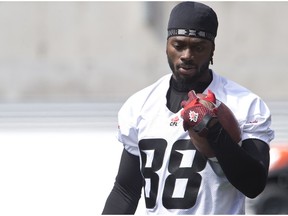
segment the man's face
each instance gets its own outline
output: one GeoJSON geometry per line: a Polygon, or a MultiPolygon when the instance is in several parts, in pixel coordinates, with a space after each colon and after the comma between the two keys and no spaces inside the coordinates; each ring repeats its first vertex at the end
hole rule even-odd
{"type": "Polygon", "coordinates": [[[178,81],[185,82],[206,81],[208,75],[208,71],[210,60],[213,55],[214,49],[214,45],[211,41],[204,39],[194,37],[180,36],[172,36],[167,40],[167,44],[166,51],[169,65],[173,73],[174,78],[178,81]]]}

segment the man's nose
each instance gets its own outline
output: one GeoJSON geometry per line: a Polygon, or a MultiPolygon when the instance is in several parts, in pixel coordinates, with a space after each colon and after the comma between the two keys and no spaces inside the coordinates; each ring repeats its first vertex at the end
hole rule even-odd
{"type": "Polygon", "coordinates": [[[191,49],[187,48],[188,49],[183,50],[181,57],[181,60],[187,60],[185,61],[192,60],[194,57],[193,53],[191,49]]]}

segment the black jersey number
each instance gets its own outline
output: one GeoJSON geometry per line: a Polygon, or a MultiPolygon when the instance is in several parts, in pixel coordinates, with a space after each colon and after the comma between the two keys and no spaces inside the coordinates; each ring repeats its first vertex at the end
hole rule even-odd
{"type": "MultiPolygon", "coordinates": [[[[187,209],[193,207],[195,204],[202,178],[199,172],[204,169],[207,161],[196,150],[190,140],[178,140],[173,144],[168,165],[169,174],[165,180],[162,201],[165,208],[170,209],[187,209]],[[185,190],[176,190],[180,183],[182,188],[184,183],[186,186],[185,190]]],[[[164,156],[167,145],[167,141],[163,139],[144,139],[139,142],[139,146],[141,151],[142,165],[141,170],[145,179],[145,184],[150,184],[150,192],[145,194],[146,207],[151,208],[155,207],[157,195],[158,195],[159,179],[157,172],[163,165],[164,156]]]]}

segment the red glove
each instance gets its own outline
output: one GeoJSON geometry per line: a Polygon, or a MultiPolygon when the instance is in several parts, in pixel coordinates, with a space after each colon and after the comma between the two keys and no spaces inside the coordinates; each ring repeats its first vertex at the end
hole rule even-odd
{"type": "Polygon", "coordinates": [[[212,119],[217,118],[216,98],[215,97],[214,93],[211,91],[209,89],[207,95],[197,94],[193,91],[188,92],[188,97],[189,97],[187,101],[182,101],[181,106],[184,108],[181,112],[181,116],[183,119],[183,126],[185,131],[186,131],[190,128],[191,128],[200,136],[204,137],[207,135],[208,129],[208,125],[211,121],[212,119]]]}

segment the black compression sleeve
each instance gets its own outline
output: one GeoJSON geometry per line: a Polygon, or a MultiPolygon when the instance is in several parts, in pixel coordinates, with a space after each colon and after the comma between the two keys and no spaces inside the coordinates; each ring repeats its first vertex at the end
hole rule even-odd
{"type": "Polygon", "coordinates": [[[139,167],[139,157],[133,155],[129,153],[124,149],[122,153],[121,160],[118,172],[114,186],[111,192],[106,201],[102,214],[134,214],[137,208],[139,199],[140,199],[143,180],[139,167]]]}
{"type": "Polygon", "coordinates": [[[209,133],[207,138],[209,142],[214,150],[219,163],[221,166],[227,178],[231,183],[235,187],[249,198],[253,198],[260,194],[265,187],[268,173],[269,163],[269,146],[264,142],[260,140],[256,139],[247,139],[242,142],[242,147],[235,143],[226,132],[218,122],[209,133]]]}

